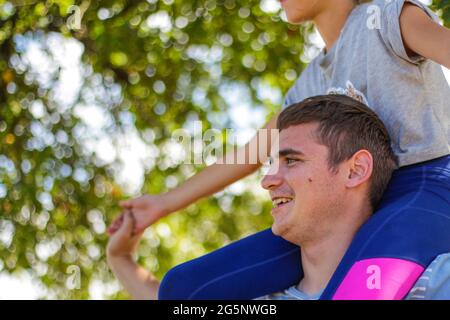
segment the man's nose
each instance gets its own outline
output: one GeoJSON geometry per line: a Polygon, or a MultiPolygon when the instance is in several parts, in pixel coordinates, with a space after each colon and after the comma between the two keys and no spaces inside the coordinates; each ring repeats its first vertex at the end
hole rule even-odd
{"type": "Polygon", "coordinates": [[[282,181],[282,179],[279,168],[273,168],[272,165],[270,169],[268,172],[263,178],[261,182],[261,185],[264,189],[269,190],[281,185],[282,181]]]}

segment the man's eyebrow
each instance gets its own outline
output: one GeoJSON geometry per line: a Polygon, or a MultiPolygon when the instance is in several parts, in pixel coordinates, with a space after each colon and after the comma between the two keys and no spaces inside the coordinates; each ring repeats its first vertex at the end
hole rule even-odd
{"type": "Polygon", "coordinates": [[[288,149],[283,149],[278,152],[280,153],[278,153],[280,157],[285,157],[289,155],[295,155],[304,156],[304,153],[301,151],[290,148],[286,148],[288,149]]]}

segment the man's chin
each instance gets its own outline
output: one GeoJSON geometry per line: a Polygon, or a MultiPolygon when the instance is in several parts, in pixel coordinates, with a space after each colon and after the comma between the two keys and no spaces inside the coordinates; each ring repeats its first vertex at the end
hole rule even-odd
{"type": "Polygon", "coordinates": [[[271,229],[273,234],[277,236],[283,237],[283,236],[286,232],[286,228],[285,228],[281,226],[275,222],[272,225],[271,229]]]}
{"type": "Polygon", "coordinates": [[[294,235],[296,235],[291,232],[294,231],[286,227],[282,227],[275,224],[273,224],[271,228],[272,232],[275,236],[278,236],[291,243],[297,245],[299,245],[298,240],[294,235]]]}
{"type": "Polygon", "coordinates": [[[301,25],[310,20],[303,17],[291,16],[289,16],[287,15],[286,17],[289,23],[295,25],[301,25]]]}
{"type": "Polygon", "coordinates": [[[277,236],[279,236],[278,230],[274,224],[273,224],[271,228],[273,234],[277,236]]]}

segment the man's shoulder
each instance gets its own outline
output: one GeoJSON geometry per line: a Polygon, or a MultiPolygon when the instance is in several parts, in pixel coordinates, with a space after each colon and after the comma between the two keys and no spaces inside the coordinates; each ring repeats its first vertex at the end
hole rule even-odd
{"type": "Polygon", "coordinates": [[[282,291],[274,293],[259,297],[253,300],[298,300],[293,297],[287,294],[286,293],[285,291],[282,291]]]}
{"type": "Polygon", "coordinates": [[[317,300],[319,299],[322,292],[319,293],[315,295],[308,295],[300,291],[295,287],[297,286],[292,286],[282,291],[270,294],[260,297],[254,300],[317,300]]]}
{"type": "Polygon", "coordinates": [[[415,284],[405,299],[408,300],[446,300],[450,299],[450,253],[446,253],[438,256],[427,268],[415,284]]]}

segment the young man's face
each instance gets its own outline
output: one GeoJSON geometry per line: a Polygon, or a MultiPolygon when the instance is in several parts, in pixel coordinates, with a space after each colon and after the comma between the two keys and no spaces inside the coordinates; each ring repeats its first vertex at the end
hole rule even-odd
{"type": "Polygon", "coordinates": [[[325,0],[280,0],[280,2],[285,11],[287,18],[290,23],[297,24],[312,20],[322,9],[325,0]]]}
{"type": "Polygon", "coordinates": [[[329,168],[328,159],[328,148],[318,143],[315,134],[318,123],[308,123],[289,127],[280,132],[279,141],[279,151],[275,150],[271,157],[272,163],[269,171],[262,181],[262,186],[269,191],[274,206],[272,210],[274,221],[272,228],[273,232],[289,241],[299,244],[306,241],[315,239],[331,231],[345,193],[344,174],[343,170],[334,171],[329,168]]]}

